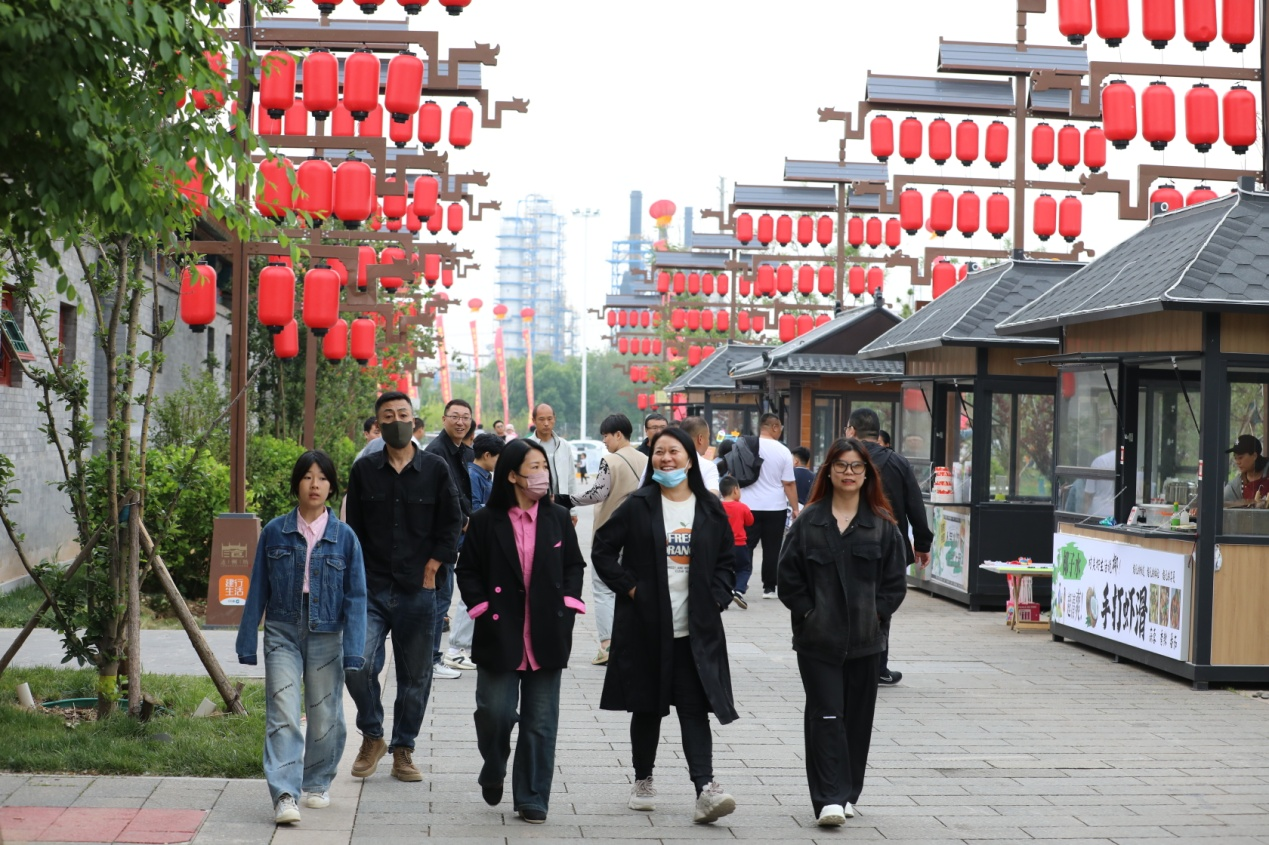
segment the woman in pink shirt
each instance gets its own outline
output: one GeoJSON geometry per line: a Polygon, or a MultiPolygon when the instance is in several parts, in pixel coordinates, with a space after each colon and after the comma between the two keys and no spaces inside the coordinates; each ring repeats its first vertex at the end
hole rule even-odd
{"type": "Polygon", "coordinates": [[[484,763],[478,779],[485,802],[494,807],[502,800],[512,730],[518,719],[520,727],[512,773],[513,808],[525,822],[537,824],[546,821],[555,760],[561,675],[570,655],[575,615],[586,610],[581,595],[585,564],[568,510],[544,498],[551,488],[547,454],[535,441],[515,440],[506,445],[495,467],[490,495],[485,507],[472,516],[456,572],[458,588],[475,624],[471,656],[477,667],[475,724],[478,744],[484,763]]]}

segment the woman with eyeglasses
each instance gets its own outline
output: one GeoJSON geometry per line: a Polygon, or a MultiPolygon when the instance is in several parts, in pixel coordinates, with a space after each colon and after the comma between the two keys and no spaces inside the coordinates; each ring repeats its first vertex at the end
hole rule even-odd
{"type": "Polygon", "coordinates": [[[815,479],[806,506],[784,539],[778,567],[778,596],[791,612],[794,648],[806,697],[804,716],[805,755],[811,802],[820,826],[836,827],[854,814],[864,780],[878,688],[879,658],[887,643],[879,620],[891,616],[905,598],[906,550],[865,443],[854,438],[842,438],[833,443],[815,479]]]}

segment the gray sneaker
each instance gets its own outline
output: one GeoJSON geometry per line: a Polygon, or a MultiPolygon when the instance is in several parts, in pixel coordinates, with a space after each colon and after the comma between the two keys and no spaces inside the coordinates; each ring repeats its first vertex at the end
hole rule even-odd
{"type": "Polygon", "coordinates": [[[652,776],[644,779],[637,780],[632,787],[628,807],[633,810],[650,811],[655,810],[655,800],[657,792],[654,786],[652,776]]]}
{"type": "Polygon", "coordinates": [[[275,824],[290,824],[299,822],[302,818],[294,797],[289,794],[283,794],[279,799],[275,808],[275,824]]]}
{"type": "Polygon", "coordinates": [[[734,798],[729,794],[715,781],[711,781],[702,791],[696,800],[694,818],[694,822],[702,824],[708,824],[734,812],[736,805],[734,798]]]}

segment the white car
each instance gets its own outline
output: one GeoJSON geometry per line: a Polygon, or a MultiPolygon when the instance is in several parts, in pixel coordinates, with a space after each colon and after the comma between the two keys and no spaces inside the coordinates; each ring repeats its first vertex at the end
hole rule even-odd
{"type": "Polygon", "coordinates": [[[592,480],[599,469],[599,465],[602,458],[606,453],[606,448],[601,441],[593,440],[575,440],[570,442],[576,452],[585,455],[588,476],[588,480],[592,480]]]}

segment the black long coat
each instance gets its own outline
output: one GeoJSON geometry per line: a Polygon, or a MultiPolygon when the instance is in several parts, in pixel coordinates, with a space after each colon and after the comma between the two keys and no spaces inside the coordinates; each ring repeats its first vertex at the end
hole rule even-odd
{"type": "MultiPolygon", "coordinates": [[[[634,491],[595,535],[591,557],[595,572],[616,594],[611,647],[600,704],[602,709],[667,714],[671,703],[673,632],[662,499],[659,487],[647,486],[634,491]],[[628,597],[631,587],[637,587],[635,599],[628,597]]],[[[689,628],[692,652],[711,709],[723,725],[737,719],[732,693],[725,634],[720,613],[731,603],[734,586],[734,538],[724,512],[712,513],[698,499],[692,530],[689,578],[689,628]]]]}
{"type": "MultiPolygon", "coordinates": [[[[485,507],[473,514],[456,571],[456,583],[469,610],[488,602],[488,608],[476,618],[472,646],[472,660],[479,665],[497,671],[515,671],[524,658],[525,583],[508,511],[485,507]]],[[[530,632],[535,658],[542,669],[565,668],[571,653],[573,628],[577,611],[564,602],[567,596],[580,605],[585,564],[568,510],[543,499],[538,506],[533,567],[527,590],[530,609],[530,632]]]]}

